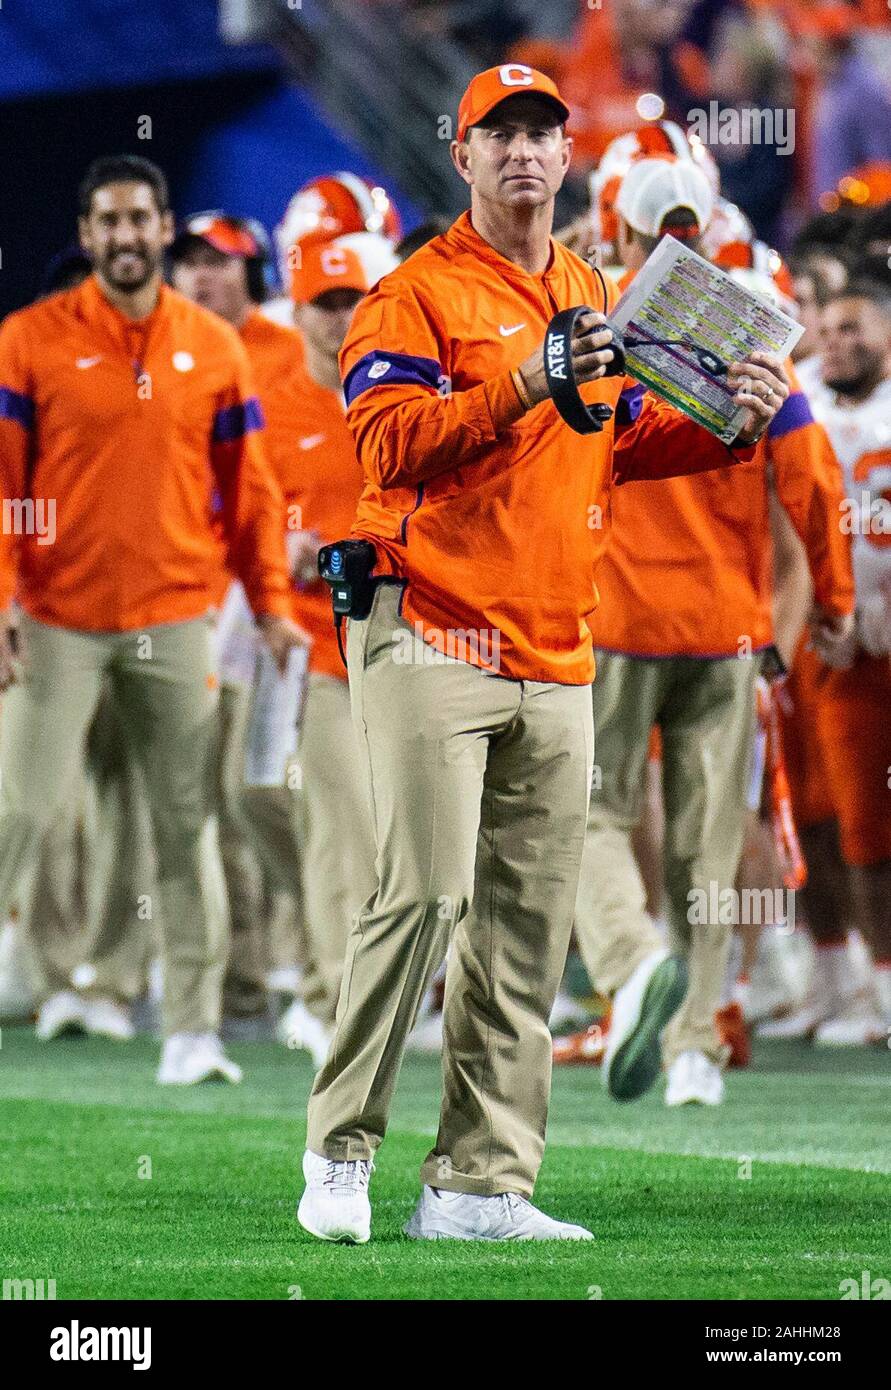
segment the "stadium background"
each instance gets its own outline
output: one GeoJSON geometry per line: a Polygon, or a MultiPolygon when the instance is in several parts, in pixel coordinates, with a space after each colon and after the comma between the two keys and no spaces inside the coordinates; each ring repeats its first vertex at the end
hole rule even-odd
{"type": "MultiPolygon", "coordinates": [[[[687,110],[717,97],[725,104],[796,108],[796,147],[790,158],[768,144],[716,148],[724,194],[747,211],[761,237],[785,251],[797,225],[833,191],[813,186],[813,114],[819,88],[790,18],[811,8],[733,0],[673,0],[658,6],[631,0],[589,6],[584,0],[469,0],[454,4],[409,0],[232,0],[62,0],[50,7],[31,3],[4,9],[0,26],[0,130],[5,157],[0,168],[3,231],[0,315],[34,298],[45,263],[72,239],[76,184],[92,157],[123,151],[149,156],[167,171],[178,215],[213,206],[257,217],[271,230],[295,189],[316,174],[342,167],[386,181],[408,231],[428,214],[457,216],[464,195],[448,164],[449,122],[471,73],[509,54],[556,73],[573,104],[577,142],[574,170],[558,209],[558,223],[583,206],[585,170],[610,136],[647,118],[669,115],[687,125],[687,110]]],[[[867,0],[859,43],[878,69],[891,67],[891,29],[881,0],[867,0]]]]}

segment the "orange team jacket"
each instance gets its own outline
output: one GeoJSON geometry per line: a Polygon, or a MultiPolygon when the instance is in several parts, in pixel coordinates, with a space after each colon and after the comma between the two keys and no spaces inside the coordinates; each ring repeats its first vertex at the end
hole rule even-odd
{"type": "Polygon", "coordinates": [[[290,591],[281,524],[282,498],[257,440],[262,421],[245,352],[235,332],[221,320],[164,285],[154,312],[140,323],[128,320],[107,301],[94,278],[11,315],[0,325],[0,485],[4,499],[34,499],[36,516],[55,514],[55,536],[50,545],[30,527],[4,525],[0,539],[0,604],[5,607],[14,596],[37,621],[84,631],[123,631],[195,618],[208,610],[219,571],[219,543],[213,530],[213,495],[217,489],[232,563],[256,613],[290,614],[290,591]]]}
{"type": "MultiPolygon", "coordinates": [[[[324,544],[347,536],[354,523],[363,480],[353,438],[346,421],[342,395],[318,385],[297,358],[287,370],[261,388],[261,399],[267,423],[263,444],[285,498],[282,528],[317,531],[324,544]]],[[[292,590],[292,616],[313,638],[309,659],[309,671],[347,679],[337,644],[329,585],[320,579],[292,590]]]]}
{"type": "Polygon", "coordinates": [[[772,471],[775,489],[806,549],[816,601],[832,614],[853,611],[854,595],[849,538],[839,524],[845,492],[841,470],[824,428],[815,422],[790,363],[786,365],[793,389],[761,440],[754,461],[691,478],[675,478],[658,487],[646,484],[613,495],[608,546],[595,575],[603,604],[590,623],[596,648],[644,657],[724,657],[765,648],[772,642],[772,561],[766,464],[772,471]]]}
{"type": "MultiPolygon", "coordinates": [[[[278,382],[288,377],[296,364],[302,363],[304,356],[303,340],[299,331],[269,320],[256,307],[248,315],[238,332],[247,354],[264,424],[260,440],[266,458],[276,478],[281,474],[270,452],[272,438],[281,440],[283,432],[275,428],[270,416],[269,400],[278,382]]],[[[229,567],[230,559],[225,540],[222,501],[219,491],[215,490],[213,499],[215,532],[220,546],[218,575],[213,588],[214,606],[221,606],[233,577],[229,567]]]]}
{"type": "MultiPolygon", "coordinates": [[[[378,546],[378,571],[404,579],[401,612],[437,650],[449,652],[448,631],[499,633],[500,673],[511,678],[586,685],[595,674],[589,621],[598,601],[592,570],[603,547],[602,534],[592,524],[612,485],[715,468],[754,450],[732,450],[628,378],[607,378],[582,387],[585,402],[608,402],[616,412],[601,434],[581,436],[566,426],[549,399],[525,413],[509,374],[541,344],[554,313],[581,304],[604,308],[604,291],[591,268],[560,244],[554,243],[548,268],[536,277],[502,256],[478,235],[467,212],[445,233],[430,242],[384,279],[357,307],[340,359],[352,429],[366,480],[353,532],[378,546]]],[[[611,285],[605,290],[607,307],[619,296],[611,285]]],[[[482,642],[462,644],[482,651],[482,642]]]]}

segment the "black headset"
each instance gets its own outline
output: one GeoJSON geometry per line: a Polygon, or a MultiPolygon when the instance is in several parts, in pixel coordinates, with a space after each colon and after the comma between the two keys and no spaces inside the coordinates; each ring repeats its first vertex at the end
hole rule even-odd
{"type": "MultiPolygon", "coordinates": [[[[571,348],[577,321],[584,314],[594,312],[589,306],[582,305],[556,313],[548,326],[544,346],[544,369],[550,395],[558,412],[566,423],[577,433],[586,434],[601,432],[604,424],[613,416],[612,408],[604,403],[597,403],[589,407],[582,399],[574,373],[571,348]]],[[[606,365],[605,376],[624,375],[626,367],[624,344],[620,332],[608,322],[603,326],[611,332],[611,340],[603,350],[612,350],[612,361],[606,365]]],[[[603,294],[603,314],[608,310],[608,295],[605,280],[599,268],[594,266],[594,270],[600,280],[603,294]]]]}

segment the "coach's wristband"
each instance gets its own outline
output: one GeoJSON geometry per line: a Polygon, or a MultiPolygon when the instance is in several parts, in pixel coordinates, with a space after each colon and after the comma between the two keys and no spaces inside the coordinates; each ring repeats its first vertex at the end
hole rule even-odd
{"type": "Polygon", "coordinates": [[[518,368],[511,370],[510,375],[521,403],[527,411],[533,408],[533,404],[521,372],[518,368]]]}
{"type": "MultiPolygon", "coordinates": [[[[576,322],[582,314],[595,312],[588,306],[582,305],[557,313],[548,327],[544,347],[544,368],[549,391],[558,412],[564,420],[576,433],[585,434],[601,431],[604,423],[612,417],[612,409],[604,403],[598,403],[590,407],[582,400],[573,370],[571,347],[576,322]]],[[[605,375],[624,375],[625,369],[624,347],[618,331],[607,324],[612,334],[612,341],[608,346],[613,351],[613,360],[607,367],[605,375]]]]}

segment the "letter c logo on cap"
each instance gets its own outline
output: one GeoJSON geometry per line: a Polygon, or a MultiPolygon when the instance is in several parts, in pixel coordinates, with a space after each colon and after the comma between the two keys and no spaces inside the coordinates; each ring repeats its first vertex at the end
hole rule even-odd
{"type": "Polygon", "coordinates": [[[527,65],[515,63],[502,66],[499,71],[499,77],[502,85],[513,87],[533,85],[533,70],[527,65]]]}
{"type": "Polygon", "coordinates": [[[341,248],[328,247],[323,250],[320,256],[320,262],[323,272],[327,276],[345,275],[347,269],[345,251],[341,248]]]}

